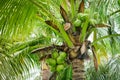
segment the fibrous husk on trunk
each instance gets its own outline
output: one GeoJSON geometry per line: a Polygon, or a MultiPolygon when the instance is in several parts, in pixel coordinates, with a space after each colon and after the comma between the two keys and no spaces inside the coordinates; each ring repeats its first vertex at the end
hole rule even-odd
{"type": "Polygon", "coordinates": [[[85,75],[84,64],[84,60],[76,59],[75,58],[72,62],[72,72],[73,76],[72,74],[72,80],[85,80],[85,75]]]}

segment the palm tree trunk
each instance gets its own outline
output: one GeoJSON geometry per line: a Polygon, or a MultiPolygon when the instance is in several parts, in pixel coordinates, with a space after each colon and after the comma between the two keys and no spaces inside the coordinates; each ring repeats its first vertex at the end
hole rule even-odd
{"type": "Polygon", "coordinates": [[[84,72],[85,74],[84,67],[84,60],[76,59],[75,58],[72,62],[72,77],[73,79],[71,80],[85,80],[85,75],[84,72]]]}

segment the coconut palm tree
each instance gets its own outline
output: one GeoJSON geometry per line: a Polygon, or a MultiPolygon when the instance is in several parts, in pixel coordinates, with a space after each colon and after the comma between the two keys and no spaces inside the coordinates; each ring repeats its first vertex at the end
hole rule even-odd
{"type": "Polygon", "coordinates": [[[116,43],[119,39],[120,34],[118,34],[115,28],[119,28],[119,18],[116,16],[120,16],[119,14],[120,10],[119,8],[120,4],[120,1],[108,0],[58,0],[60,1],[52,0],[23,0],[25,1],[17,0],[12,0],[8,1],[6,0],[2,1],[2,0],[0,2],[1,3],[0,12],[1,17],[0,18],[0,32],[1,38],[5,38],[9,42],[11,42],[11,44],[15,44],[15,43],[19,42],[23,43],[20,45],[16,44],[15,47],[14,47],[10,48],[7,52],[5,50],[4,54],[8,54],[6,56],[15,54],[15,51],[16,52],[22,50],[22,52],[16,54],[20,54],[25,50],[29,51],[25,53],[34,53],[41,52],[40,57],[42,56],[42,60],[48,58],[52,56],[52,52],[53,50],[57,50],[59,52],[64,52],[68,55],[66,61],[68,65],[72,65],[72,79],[75,80],[85,80],[85,77],[84,72],[85,74],[84,65],[84,60],[89,59],[88,51],[89,49],[92,51],[93,55],[93,59],[96,71],[98,68],[98,63],[100,62],[100,58],[98,54],[96,53],[103,53],[103,55],[106,55],[106,52],[113,53],[115,52],[113,51],[119,52],[118,45],[119,47],[119,42],[116,46],[116,43]],[[33,31],[35,33],[40,33],[38,38],[29,42],[24,42],[31,38],[27,36],[31,34],[33,35],[33,31]],[[91,34],[93,35],[92,39],[88,41],[88,39],[91,34]],[[38,26],[40,26],[42,31],[38,31],[38,26]],[[44,46],[36,45],[38,44],[44,44],[44,46]],[[113,46],[117,47],[114,50],[113,46]],[[40,35],[44,35],[45,39],[44,37],[40,35]],[[108,39],[103,39],[105,38],[110,38],[108,39]],[[41,47],[37,49],[36,50],[37,47],[41,47]],[[17,46],[19,47],[17,49],[16,46],[17,46]],[[50,54],[45,54],[45,53],[49,53],[50,54]],[[112,37],[116,36],[116,38],[112,37]],[[51,51],[51,52],[47,52],[47,51],[51,51]],[[112,8],[110,7],[113,6],[112,8]],[[51,44],[54,43],[53,45],[51,44]],[[98,61],[97,59],[98,56],[98,61]]]}

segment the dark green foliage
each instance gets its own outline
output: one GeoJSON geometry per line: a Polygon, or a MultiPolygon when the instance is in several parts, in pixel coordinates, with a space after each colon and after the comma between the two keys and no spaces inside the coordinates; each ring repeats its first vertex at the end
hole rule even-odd
{"type": "Polygon", "coordinates": [[[120,80],[120,72],[119,74],[120,70],[120,56],[116,57],[115,57],[111,59],[107,62],[102,65],[103,64],[100,65],[98,71],[96,72],[94,68],[95,67],[90,66],[87,70],[86,75],[87,80],[120,80]]]}

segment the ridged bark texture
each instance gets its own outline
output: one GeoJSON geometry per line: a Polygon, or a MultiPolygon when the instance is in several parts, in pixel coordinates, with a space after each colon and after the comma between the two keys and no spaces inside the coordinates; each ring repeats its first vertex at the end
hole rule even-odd
{"type": "Polygon", "coordinates": [[[71,80],[85,80],[85,75],[84,64],[84,60],[76,59],[75,58],[72,62],[72,69],[73,67],[72,72],[72,77],[73,79],[71,80]]]}

